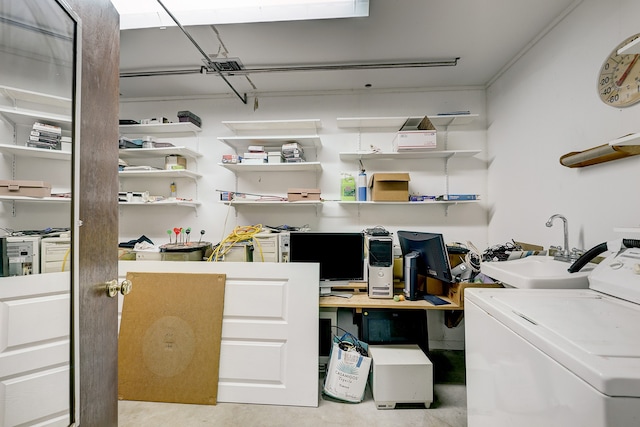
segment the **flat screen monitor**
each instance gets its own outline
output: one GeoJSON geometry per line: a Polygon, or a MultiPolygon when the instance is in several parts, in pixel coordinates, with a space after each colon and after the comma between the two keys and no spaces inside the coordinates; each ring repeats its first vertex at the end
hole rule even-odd
{"type": "Polygon", "coordinates": [[[356,281],[364,281],[364,235],[360,232],[290,232],[289,262],[319,262],[320,277],[321,286],[344,284],[356,281]]]}
{"type": "Polygon", "coordinates": [[[447,248],[442,235],[437,233],[406,231],[398,231],[397,234],[403,256],[415,252],[418,254],[417,259],[417,270],[418,274],[438,279],[446,283],[453,283],[454,281],[451,271],[447,248]]]}

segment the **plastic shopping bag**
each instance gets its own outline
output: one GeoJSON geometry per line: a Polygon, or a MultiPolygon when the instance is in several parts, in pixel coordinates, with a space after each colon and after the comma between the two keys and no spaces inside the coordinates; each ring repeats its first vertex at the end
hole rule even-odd
{"type": "Polygon", "coordinates": [[[324,385],[323,389],[323,393],[334,398],[350,402],[360,403],[363,399],[371,364],[371,358],[366,355],[366,351],[361,350],[367,346],[356,340],[350,334],[350,336],[356,343],[348,342],[343,339],[334,339],[324,385]]]}

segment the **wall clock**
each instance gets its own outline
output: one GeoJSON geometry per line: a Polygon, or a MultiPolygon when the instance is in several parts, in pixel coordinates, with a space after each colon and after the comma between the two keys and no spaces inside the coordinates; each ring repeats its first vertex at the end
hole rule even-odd
{"type": "Polygon", "coordinates": [[[634,104],[640,101],[640,54],[618,55],[617,50],[640,37],[639,33],[627,39],[614,48],[601,67],[598,77],[598,90],[600,98],[604,103],[613,107],[626,107],[634,104]]]}

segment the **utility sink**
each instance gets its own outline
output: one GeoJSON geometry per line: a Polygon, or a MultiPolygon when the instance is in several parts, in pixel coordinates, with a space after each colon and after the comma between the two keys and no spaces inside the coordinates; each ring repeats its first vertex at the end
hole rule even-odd
{"type": "Polygon", "coordinates": [[[570,273],[566,270],[570,267],[570,263],[556,260],[549,256],[530,256],[523,258],[507,261],[481,262],[481,272],[509,287],[533,289],[537,288],[552,289],[566,289],[589,288],[588,275],[596,264],[588,263],[577,273],[570,273]]]}

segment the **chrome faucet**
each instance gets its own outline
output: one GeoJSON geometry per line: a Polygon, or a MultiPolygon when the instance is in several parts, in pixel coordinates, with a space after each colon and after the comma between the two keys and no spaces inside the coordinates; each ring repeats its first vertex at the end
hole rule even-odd
{"type": "Polygon", "coordinates": [[[545,225],[548,227],[552,227],[554,219],[558,218],[563,221],[564,242],[564,246],[560,255],[557,254],[553,257],[556,259],[566,261],[571,261],[571,252],[569,248],[568,227],[568,223],[567,218],[560,214],[553,214],[548,220],[545,225]]]}

